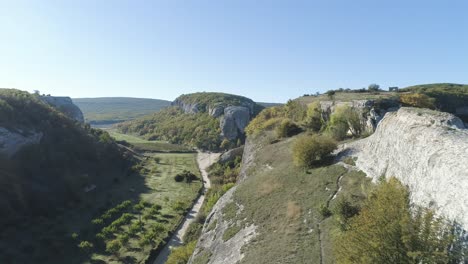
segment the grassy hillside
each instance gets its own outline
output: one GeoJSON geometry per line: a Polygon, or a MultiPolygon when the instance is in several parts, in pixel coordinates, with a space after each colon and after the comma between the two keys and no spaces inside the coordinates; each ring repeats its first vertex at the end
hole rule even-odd
{"type": "Polygon", "coordinates": [[[186,114],[180,109],[176,107],[169,107],[151,115],[142,118],[117,125],[117,129],[124,133],[136,134],[150,140],[168,141],[173,144],[184,144],[203,149],[207,149],[214,150],[218,149],[221,143],[219,124],[219,120],[210,116],[206,113],[186,114]]]}
{"type": "MultiPolygon", "coordinates": [[[[0,156],[0,209],[2,213],[0,233],[0,263],[144,263],[149,257],[175,229],[192,203],[198,196],[202,183],[198,180],[188,183],[175,181],[173,177],[187,169],[200,178],[194,153],[147,153],[140,155],[117,144],[107,132],[77,123],[44,103],[34,95],[16,90],[0,90],[0,126],[16,132],[27,133],[31,131],[44,133],[39,144],[27,146],[10,158],[0,156]]],[[[171,146],[172,150],[177,147],[164,142],[156,146],[142,139],[125,135],[126,140],[143,145],[142,152],[146,149],[171,146]]],[[[187,150],[181,147],[176,150],[187,150]]]]}
{"type": "Polygon", "coordinates": [[[134,98],[122,97],[104,97],[102,98],[74,98],[73,101],[83,112],[86,122],[93,124],[110,124],[133,119],[156,112],[165,107],[170,106],[170,101],[155,99],[134,98]]]}
{"type": "MultiPolygon", "coordinates": [[[[457,113],[457,108],[468,107],[468,85],[447,83],[442,83],[438,84],[431,84],[411,86],[401,90],[404,92],[408,92],[424,94],[430,97],[435,99],[435,107],[443,111],[453,113],[457,113]]],[[[460,116],[468,123],[468,115],[464,115],[466,116],[460,116]]]]}
{"type": "Polygon", "coordinates": [[[87,184],[110,181],[113,179],[112,174],[119,175],[125,174],[129,164],[124,158],[122,153],[112,139],[106,132],[92,129],[88,126],[80,125],[41,101],[34,95],[17,90],[0,90],[0,126],[15,131],[24,131],[21,133],[36,132],[44,134],[39,144],[25,146],[11,159],[0,157],[1,200],[0,206],[5,215],[0,221],[5,221],[28,215],[37,215],[46,214],[69,201],[79,200],[83,195],[83,189],[87,184]]]}

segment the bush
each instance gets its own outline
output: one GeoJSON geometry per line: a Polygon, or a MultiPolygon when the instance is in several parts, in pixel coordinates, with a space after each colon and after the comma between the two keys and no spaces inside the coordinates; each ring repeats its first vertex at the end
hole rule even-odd
{"type": "Polygon", "coordinates": [[[106,244],[106,252],[116,255],[117,255],[119,251],[122,247],[122,242],[116,239],[111,241],[106,244]]]}
{"type": "Polygon", "coordinates": [[[314,102],[309,104],[307,109],[306,126],[313,131],[316,132],[320,131],[322,127],[323,122],[322,117],[322,111],[320,106],[320,102],[316,101],[314,102]]]}
{"type": "Polygon", "coordinates": [[[185,182],[190,183],[193,181],[198,179],[198,177],[190,171],[184,170],[183,172],[178,174],[175,177],[174,175],[174,180],[177,182],[181,182],[185,180],[185,182]]]}
{"type": "Polygon", "coordinates": [[[336,140],[342,140],[346,137],[349,131],[354,136],[360,136],[364,129],[361,123],[361,119],[358,114],[355,110],[348,106],[341,106],[337,107],[330,117],[330,121],[327,128],[327,132],[336,140]]]}
{"type": "Polygon", "coordinates": [[[301,128],[295,124],[295,123],[288,119],[286,119],[281,122],[281,123],[276,129],[277,136],[280,138],[290,137],[295,135],[301,132],[301,128]]]}
{"type": "Polygon", "coordinates": [[[322,164],[331,154],[337,147],[336,142],[332,139],[326,136],[318,135],[313,135],[311,136],[305,136],[299,137],[296,141],[293,146],[293,158],[296,165],[301,167],[308,168],[318,165],[322,164]]]}
{"type": "Polygon", "coordinates": [[[332,213],[328,207],[327,208],[326,204],[321,204],[319,209],[319,213],[321,214],[323,218],[327,218],[332,215],[332,213]]]}
{"type": "Polygon", "coordinates": [[[94,246],[91,242],[87,241],[81,241],[79,245],[78,246],[81,250],[87,253],[88,253],[92,250],[94,246]]]}
{"type": "Polygon", "coordinates": [[[333,209],[336,219],[340,225],[340,226],[342,230],[346,230],[348,226],[348,222],[350,218],[351,218],[359,213],[359,207],[353,205],[346,199],[342,197],[337,202],[334,208],[333,209]]]}
{"type": "Polygon", "coordinates": [[[381,182],[374,192],[369,196],[360,213],[350,219],[349,228],[336,238],[334,247],[337,263],[464,263],[459,260],[454,261],[450,248],[454,239],[450,231],[451,227],[440,219],[435,218],[433,212],[426,210],[419,210],[413,211],[409,198],[409,193],[406,187],[395,178],[391,178],[388,182],[381,182]]]}
{"type": "Polygon", "coordinates": [[[435,107],[435,99],[428,96],[424,94],[416,93],[411,93],[409,94],[402,94],[400,95],[400,99],[401,103],[405,106],[409,106],[413,107],[424,108],[434,109],[435,107]]]}
{"type": "Polygon", "coordinates": [[[195,240],[188,244],[180,247],[174,248],[168,258],[166,264],[183,264],[187,263],[193,252],[195,248],[197,241],[195,240]]]}

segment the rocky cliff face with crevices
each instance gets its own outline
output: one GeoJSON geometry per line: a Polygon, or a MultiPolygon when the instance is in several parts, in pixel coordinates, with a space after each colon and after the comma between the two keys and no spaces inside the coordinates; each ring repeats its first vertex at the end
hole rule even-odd
{"type": "Polygon", "coordinates": [[[255,102],[246,99],[237,105],[232,105],[219,102],[207,105],[203,103],[183,100],[178,98],[171,104],[178,107],[188,114],[206,113],[215,118],[219,118],[220,123],[221,135],[223,137],[230,140],[234,140],[240,137],[244,134],[244,130],[253,116],[254,114],[255,102]]]}
{"type": "Polygon", "coordinates": [[[16,131],[10,130],[6,128],[0,127],[0,154],[7,156],[9,158],[15,154],[23,147],[30,144],[35,144],[39,143],[43,135],[43,132],[37,132],[31,131],[27,133],[20,131],[16,131]]]}
{"type": "Polygon", "coordinates": [[[378,126],[374,134],[367,138],[344,146],[346,155],[357,157],[356,166],[366,173],[370,177],[376,180],[382,176],[389,177],[394,176],[410,188],[412,201],[418,205],[432,208],[449,219],[458,221],[466,230],[468,226],[468,131],[460,119],[451,114],[422,109],[410,108],[401,108],[397,112],[387,113],[378,126]]]}

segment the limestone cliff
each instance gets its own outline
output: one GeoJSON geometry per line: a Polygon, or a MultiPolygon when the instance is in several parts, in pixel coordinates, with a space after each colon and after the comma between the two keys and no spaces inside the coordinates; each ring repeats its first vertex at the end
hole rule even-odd
{"type": "Polygon", "coordinates": [[[45,96],[41,96],[40,99],[58,110],[63,113],[70,118],[82,123],[84,122],[84,119],[82,111],[73,103],[70,97],[65,97],[45,96]]]}
{"type": "Polygon", "coordinates": [[[196,93],[194,94],[182,95],[171,104],[180,108],[187,114],[206,113],[215,118],[219,118],[221,132],[221,136],[230,140],[234,140],[243,136],[245,128],[251,119],[255,114],[259,107],[256,103],[249,99],[244,97],[234,95],[219,93],[196,93]]]}
{"type": "Polygon", "coordinates": [[[356,165],[370,177],[376,180],[382,176],[389,177],[394,176],[408,186],[411,192],[412,201],[419,205],[433,208],[441,214],[460,223],[466,229],[468,225],[468,130],[464,129],[464,124],[460,119],[450,114],[423,109],[407,108],[401,108],[397,112],[387,113],[378,126],[374,134],[367,138],[347,145],[344,151],[349,155],[357,157],[356,165]]]}
{"type": "Polygon", "coordinates": [[[43,135],[43,132],[37,132],[31,131],[27,133],[22,131],[18,131],[10,130],[6,128],[0,127],[0,153],[10,158],[12,156],[20,150],[24,146],[31,144],[35,144],[39,143],[43,135]]]}

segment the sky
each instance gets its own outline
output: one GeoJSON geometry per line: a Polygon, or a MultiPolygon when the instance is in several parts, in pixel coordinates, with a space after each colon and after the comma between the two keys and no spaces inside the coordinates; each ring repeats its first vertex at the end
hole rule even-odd
{"type": "Polygon", "coordinates": [[[193,92],[212,91],[240,94],[261,102],[283,102],[302,95],[340,88],[361,88],[375,82],[383,88],[440,82],[468,83],[468,1],[420,1],[416,0],[372,1],[350,0],[298,1],[227,0],[197,1],[79,0],[43,1],[0,0],[0,87],[18,89],[74,98],[124,96],[173,100],[179,95],[193,92]]]}

